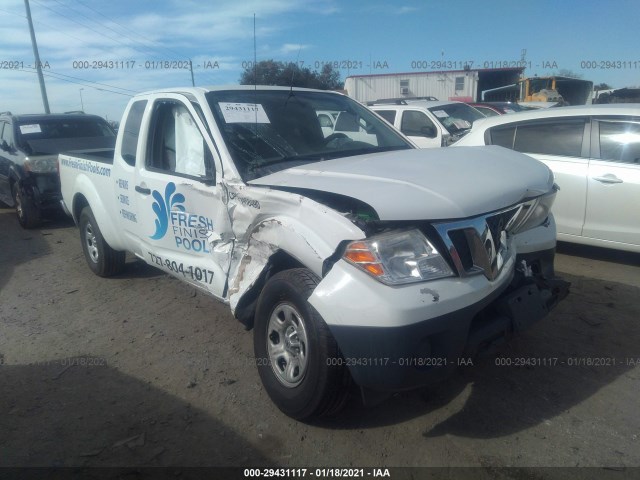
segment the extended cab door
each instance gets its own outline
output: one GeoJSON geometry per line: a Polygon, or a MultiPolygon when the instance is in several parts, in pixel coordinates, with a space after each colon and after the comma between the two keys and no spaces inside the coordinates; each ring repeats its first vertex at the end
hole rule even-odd
{"type": "Polygon", "coordinates": [[[206,127],[192,104],[183,95],[163,94],[161,98],[154,98],[147,110],[147,121],[143,123],[148,129],[144,154],[138,160],[134,173],[136,219],[135,228],[141,256],[148,262],[220,298],[224,297],[233,241],[226,203],[226,191],[221,184],[220,159],[214,156],[215,148],[206,127]]]}
{"type": "Polygon", "coordinates": [[[640,246],[640,118],[600,118],[594,121],[593,136],[593,155],[589,162],[587,206],[583,234],[586,237],[640,246]]]}

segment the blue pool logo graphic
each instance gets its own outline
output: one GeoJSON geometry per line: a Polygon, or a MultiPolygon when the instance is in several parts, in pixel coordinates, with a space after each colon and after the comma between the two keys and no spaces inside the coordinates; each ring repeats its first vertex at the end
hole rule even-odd
{"type": "Polygon", "coordinates": [[[153,191],[152,195],[155,200],[152,207],[157,217],[155,221],[155,225],[156,229],[154,235],[150,236],[151,239],[156,240],[163,238],[168,230],[170,210],[175,209],[184,212],[186,208],[182,205],[185,201],[184,194],[176,193],[176,186],[174,182],[170,182],[166,185],[164,199],[161,194],[161,193],[156,190],[153,191]]]}

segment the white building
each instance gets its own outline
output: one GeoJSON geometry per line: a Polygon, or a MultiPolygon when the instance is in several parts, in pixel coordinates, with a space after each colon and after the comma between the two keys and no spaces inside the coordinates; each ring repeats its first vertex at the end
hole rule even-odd
{"type": "Polygon", "coordinates": [[[400,73],[371,75],[362,75],[350,76],[346,78],[344,88],[349,96],[363,103],[380,99],[411,97],[434,97],[440,100],[480,101],[482,91],[517,83],[524,68],[503,68],[501,69],[475,69],[444,71],[400,73]]]}

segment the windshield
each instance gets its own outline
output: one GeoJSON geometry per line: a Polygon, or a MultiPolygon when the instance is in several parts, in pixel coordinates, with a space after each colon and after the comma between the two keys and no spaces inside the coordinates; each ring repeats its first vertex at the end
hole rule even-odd
{"type": "Polygon", "coordinates": [[[465,133],[471,128],[474,121],[485,117],[484,115],[472,107],[463,103],[452,103],[428,108],[441,122],[451,135],[460,135],[465,133]]]}
{"type": "Polygon", "coordinates": [[[406,140],[391,127],[357,102],[345,96],[331,93],[281,90],[230,90],[209,92],[207,98],[228,149],[244,181],[249,181],[284,169],[309,163],[349,156],[413,148],[406,140]]]}

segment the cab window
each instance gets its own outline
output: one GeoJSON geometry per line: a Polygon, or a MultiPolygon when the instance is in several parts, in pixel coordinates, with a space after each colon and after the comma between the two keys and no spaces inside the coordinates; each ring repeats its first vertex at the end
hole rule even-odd
{"type": "Polygon", "coordinates": [[[431,120],[422,111],[403,111],[401,126],[401,132],[408,136],[424,136],[430,138],[435,138],[437,135],[437,129],[431,120]]]}
{"type": "Polygon", "coordinates": [[[386,121],[392,125],[394,125],[396,114],[397,113],[393,110],[376,110],[376,113],[386,120],[386,121]]]}
{"type": "Polygon", "coordinates": [[[130,110],[122,133],[121,156],[128,165],[134,166],[136,162],[136,155],[141,123],[147,103],[146,99],[134,102],[130,110]]]}
{"type": "Polygon", "coordinates": [[[147,167],[153,170],[191,177],[203,178],[212,176],[212,155],[194,119],[186,107],[178,101],[158,101],[154,107],[152,123],[153,134],[150,138],[151,144],[150,152],[147,163],[147,167]]]}
{"type": "Polygon", "coordinates": [[[13,144],[12,131],[11,124],[4,122],[2,123],[4,124],[0,124],[0,130],[2,130],[1,137],[1,141],[6,141],[7,145],[11,147],[13,144]],[[4,128],[1,127],[4,126],[4,128]]]}

